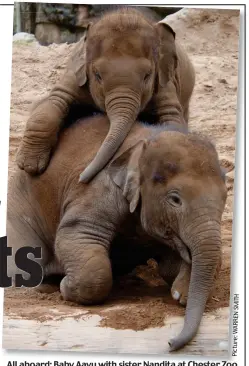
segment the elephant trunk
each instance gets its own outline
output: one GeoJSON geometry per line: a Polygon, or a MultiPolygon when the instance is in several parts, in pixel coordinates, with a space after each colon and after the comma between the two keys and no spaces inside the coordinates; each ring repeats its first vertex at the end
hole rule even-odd
{"type": "MultiPolygon", "coordinates": [[[[189,291],[185,317],[183,329],[177,337],[169,341],[170,351],[173,351],[181,348],[193,339],[197,332],[205,309],[206,303],[213,285],[216,270],[220,260],[221,252],[221,242],[219,228],[217,228],[217,223],[214,223],[213,229],[208,230],[200,230],[205,233],[206,238],[199,239],[191,251],[192,257],[192,266],[189,291]]],[[[197,233],[196,237],[198,237],[197,233]]]]}
{"type": "Polygon", "coordinates": [[[110,128],[108,133],[95,157],[92,161],[80,175],[80,182],[87,183],[109,162],[125,139],[138,115],[140,109],[141,99],[139,94],[130,90],[122,90],[122,92],[117,91],[113,91],[110,95],[106,97],[105,103],[106,107],[107,115],[110,121],[110,128]]]}

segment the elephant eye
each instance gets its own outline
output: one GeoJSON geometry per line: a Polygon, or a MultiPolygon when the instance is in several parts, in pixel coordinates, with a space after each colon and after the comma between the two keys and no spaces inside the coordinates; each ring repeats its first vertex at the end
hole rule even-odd
{"type": "Polygon", "coordinates": [[[151,71],[147,73],[146,74],[144,77],[144,82],[147,82],[149,79],[151,75],[151,71]]]}
{"type": "Polygon", "coordinates": [[[169,194],[167,198],[168,198],[169,203],[173,206],[178,207],[182,205],[182,201],[178,193],[174,192],[173,192],[169,194]]]}
{"type": "Polygon", "coordinates": [[[99,72],[95,70],[94,72],[96,80],[99,82],[103,81],[102,80],[102,79],[99,72]]]}

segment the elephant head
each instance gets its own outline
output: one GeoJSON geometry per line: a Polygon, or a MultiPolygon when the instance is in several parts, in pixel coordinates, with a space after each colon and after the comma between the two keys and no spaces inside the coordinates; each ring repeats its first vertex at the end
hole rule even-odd
{"type": "Polygon", "coordinates": [[[94,23],[90,24],[83,39],[77,45],[71,59],[71,67],[76,77],[77,82],[80,87],[87,86],[96,105],[100,110],[106,112],[110,122],[110,129],[98,152],[93,160],[81,175],[80,181],[88,182],[109,162],[125,139],[140,111],[142,111],[150,100],[158,83],[164,87],[173,76],[177,62],[175,43],[175,33],[169,26],[164,23],[153,24],[140,13],[132,9],[123,9],[105,15],[94,23]]]}
{"type": "Polygon", "coordinates": [[[174,249],[179,251],[184,260],[192,260],[190,284],[184,326],[181,334],[170,342],[171,351],[182,347],[194,337],[198,329],[208,297],[213,285],[215,273],[221,257],[221,236],[220,231],[221,219],[225,204],[227,193],[224,176],[219,164],[217,153],[213,145],[206,139],[194,134],[185,134],[178,131],[160,131],[152,138],[139,142],[116,158],[108,167],[109,174],[114,184],[120,188],[129,204],[130,212],[138,211],[143,229],[149,234],[167,245],[172,242],[172,238],[176,237],[174,249]]]}

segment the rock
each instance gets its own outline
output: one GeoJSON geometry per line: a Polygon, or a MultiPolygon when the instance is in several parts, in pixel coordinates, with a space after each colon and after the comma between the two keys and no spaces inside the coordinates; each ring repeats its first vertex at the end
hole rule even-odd
{"type": "Polygon", "coordinates": [[[35,42],[36,40],[35,36],[32,34],[27,33],[23,32],[18,32],[20,33],[16,33],[13,37],[13,42],[21,41],[26,42],[35,42]]]}
{"type": "Polygon", "coordinates": [[[208,89],[209,90],[213,89],[213,86],[211,82],[208,82],[204,84],[204,88],[208,89]]]}
{"type": "Polygon", "coordinates": [[[218,79],[219,82],[224,84],[228,84],[228,83],[226,79],[222,78],[223,79],[218,79]]]}

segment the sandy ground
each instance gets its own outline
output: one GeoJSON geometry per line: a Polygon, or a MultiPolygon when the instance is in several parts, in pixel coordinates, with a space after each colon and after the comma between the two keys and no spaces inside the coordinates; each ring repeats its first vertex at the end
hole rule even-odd
{"type": "MultiPolygon", "coordinates": [[[[237,88],[239,26],[239,11],[223,10],[207,10],[185,9],[179,13],[168,17],[168,23],[172,25],[177,35],[177,40],[184,45],[192,60],[196,69],[196,84],[194,93],[191,103],[190,126],[192,130],[200,131],[210,137],[216,145],[222,163],[228,170],[227,179],[228,197],[222,223],[223,255],[223,264],[220,276],[217,282],[214,296],[207,306],[207,311],[229,306],[230,270],[230,259],[232,239],[232,219],[235,143],[237,88]]],[[[31,44],[13,44],[13,57],[11,111],[9,176],[13,174],[15,167],[14,159],[29,112],[32,103],[49,91],[62,72],[73,45],[52,45],[46,48],[33,43],[31,44]]],[[[103,319],[101,325],[121,329],[142,329],[161,326],[166,316],[184,315],[184,309],[172,300],[165,285],[156,274],[153,263],[147,268],[139,268],[138,273],[139,277],[144,278],[144,284],[134,279],[125,279],[116,286],[111,297],[105,306],[91,308],[92,313],[102,313],[103,319]],[[127,305],[126,310],[118,310],[108,315],[106,308],[121,303],[127,305]]],[[[70,312],[71,304],[63,302],[58,293],[48,295],[35,293],[34,291],[8,289],[5,293],[5,314],[43,321],[49,318],[50,314],[46,311],[48,307],[60,308],[67,316],[70,312]]]]}

